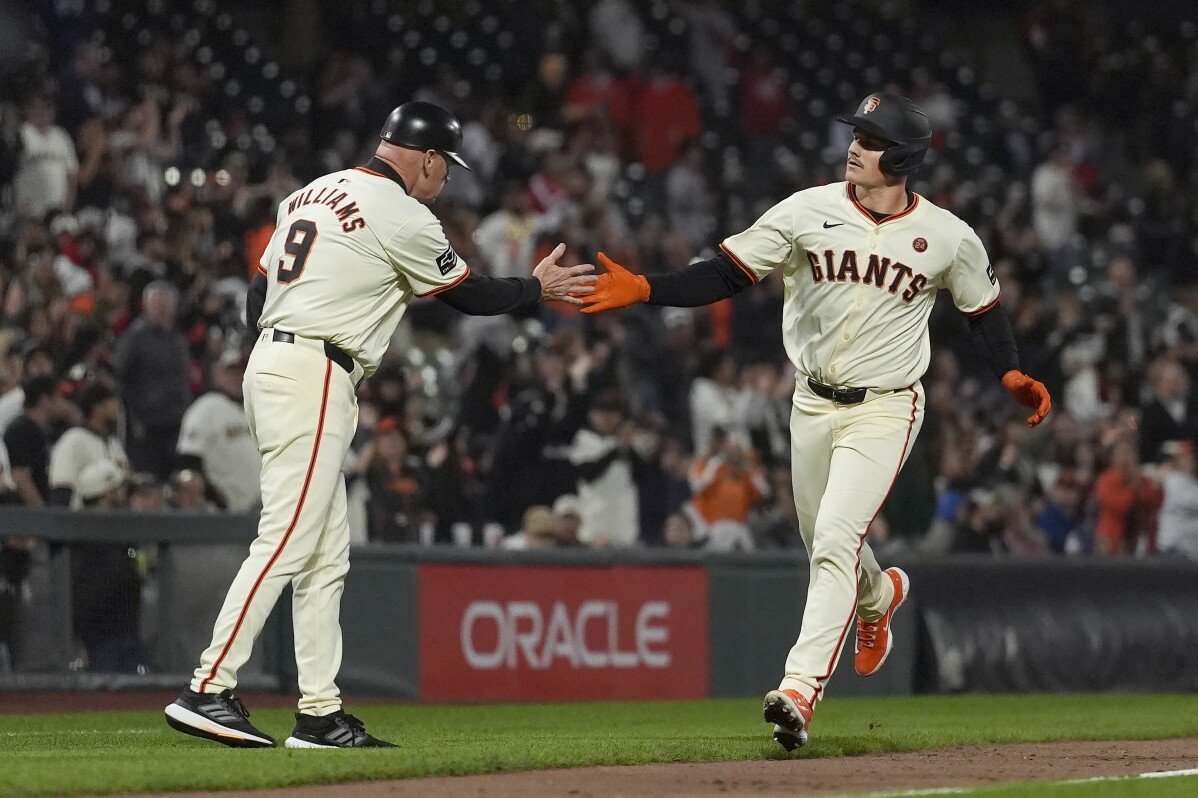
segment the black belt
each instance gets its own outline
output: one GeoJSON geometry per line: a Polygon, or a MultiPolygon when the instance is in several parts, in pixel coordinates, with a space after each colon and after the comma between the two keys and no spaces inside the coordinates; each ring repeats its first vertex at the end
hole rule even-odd
{"type": "MultiPolygon", "coordinates": [[[[328,358],[341,367],[348,373],[352,374],[355,363],[352,357],[336,346],[326,341],[322,341],[325,353],[328,358]]],[[[273,331],[272,340],[277,342],[294,343],[296,335],[276,329],[273,331]]]]}
{"type": "Polygon", "coordinates": [[[810,388],[816,395],[840,404],[848,405],[861,403],[866,398],[867,388],[834,388],[809,378],[807,381],[810,388]]]}

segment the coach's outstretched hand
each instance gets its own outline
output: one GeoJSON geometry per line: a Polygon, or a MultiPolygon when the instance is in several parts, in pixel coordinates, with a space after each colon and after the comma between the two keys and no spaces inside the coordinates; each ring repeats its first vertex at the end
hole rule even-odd
{"type": "Polygon", "coordinates": [[[607,257],[603,252],[599,252],[598,259],[607,271],[599,276],[593,293],[583,298],[582,302],[588,306],[583,309],[583,313],[593,313],[620,308],[647,301],[650,294],[650,287],[646,278],[642,275],[633,274],[607,257]]]}
{"type": "Polygon", "coordinates": [[[1025,406],[1034,409],[1035,413],[1026,420],[1030,428],[1040,424],[1051,411],[1051,398],[1044,384],[1016,370],[1010,370],[1002,377],[1002,383],[1004,387],[1016,400],[1025,406]]]}
{"type": "Polygon", "coordinates": [[[543,259],[533,270],[532,275],[540,281],[542,290],[541,297],[542,301],[558,301],[574,304],[583,304],[583,299],[579,298],[593,293],[597,277],[591,274],[594,270],[594,264],[582,264],[571,267],[558,266],[557,262],[567,249],[564,243],[559,243],[550,254],[543,259]]]}

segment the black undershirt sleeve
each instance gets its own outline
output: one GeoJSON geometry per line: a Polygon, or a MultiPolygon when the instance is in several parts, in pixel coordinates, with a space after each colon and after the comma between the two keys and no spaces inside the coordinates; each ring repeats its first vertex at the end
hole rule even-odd
{"type": "Polygon", "coordinates": [[[594,461],[575,464],[575,474],[577,478],[585,482],[591,482],[596,480],[604,474],[612,464],[616,462],[622,454],[621,449],[613,448],[610,452],[594,461]]]}
{"type": "Polygon", "coordinates": [[[203,468],[202,459],[199,455],[193,454],[181,454],[176,454],[176,470],[193,470],[203,474],[203,468]]]}
{"type": "Polygon", "coordinates": [[[650,295],[646,303],[652,305],[679,307],[695,307],[710,304],[732,296],[754,283],[748,274],[734,263],[723,252],[719,252],[714,258],[694,263],[676,271],[646,276],[650,286],[650,295]]]}
{"type": "Polygon", "coordinates": [[[1000,378],[1011,370],[1020,370],[1018,352],[1009,318],[1000,305],[995,304],[992,308],[981,314],[968,318],[969,327],[976,345],[988,354],[992,367],[1000,378]]]}
{"type": "Polygon", "coordinates": [[[482,316],[502,315],[532,308],[540,302],[542,286],[536,277],[516,278],[495,278],[471,272],[462,282],[435,296],[439,300],[458,311],[469,315],[482,316]]]}
{"type": "Polygon", "coordinates": [[[252,334],[258,330],[258,323],[262,313],[266,297],[267,285],[267,279],[265,275],[257,273],[251,282],[247,293],[246,314],[246,323],[252,334]]]}

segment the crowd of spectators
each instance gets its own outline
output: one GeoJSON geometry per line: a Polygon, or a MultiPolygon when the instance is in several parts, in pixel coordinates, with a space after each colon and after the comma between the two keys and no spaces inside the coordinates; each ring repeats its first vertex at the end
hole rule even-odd
{"type": "MultiPolygon", "coordinates": [[[[560,240],[568,262],[591,262],[600,248],[636,270],[684,267],[793,190],[839,179],[848,132],[829,118],[873,88],[891,87],[925,105],[937,134],[914,189],[975,225],[991,255],[1027,372],[1046,382],[1056,400],[1049,421],[1031,432],[972,346],[958,312],[942,301],[932,316],[935,359],[926,378],[927,420],[892,497],[868,534],[882,551],[1198,555],[1198,482],[1193,448],[1198,431],[1198,310],[1192,132],[1198,95],[1196,26],[1106,20],[1070,2],[1032,8],[1012,23],[1031,101],[1004,96],[953,55],[928,44],[894,7],[851,3],[828,19],[808,20],[809,40],[782,33],[794,18],[702,0],[558,4],[552,20],[465,3],[451,15],[421,2],[407,20],[369,3],[324,25],[356,50],[331,49],[313,69],[290,73],[216,2],[198,2],[193,18],[148,1],[124,16],[51,9],[64,15],[8,74],[0,110],[0,351],[6,351],[0,399],[0,500],[13,503],[251,512],[256,505],[257,454],[240,406],[240,377],[252,338],[241,321],[247,280],[272,231],[275,204],[316,175],[362,163],[389,108],[412,97],[441,102],[463,118],[467,172],[458,171],[434,207],[455,250],[479,272],[520,276],[560,240]],[[1085,63],[1057,66],[1063,38],[1085,63]],[[885,43],[896,61],[861,69],[885,43]],[[843,75],[812,55],[838,53],[843,75]],[[445,33],[439,51],[420,31],[445,33]]],[[[660,546],[715,549],[801,548],[791,496],[787,426],[794,375],[781,349],[781,274],[727,301],[695,310],[641,306],[595,318],[548,306],[527,317],[464,318],[435,300],[413,304],[380,371],[360,389],[360,428],[346,466],[356,541],[507,547],[660,546]]],[[[9,539],[0,562],[11,586],[33,540],[9,539]]]]}

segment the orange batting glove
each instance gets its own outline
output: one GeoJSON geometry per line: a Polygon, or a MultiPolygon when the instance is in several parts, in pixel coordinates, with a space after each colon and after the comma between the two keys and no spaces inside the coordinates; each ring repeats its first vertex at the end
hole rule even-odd
{"type": "Polygon", "coordinates": [[[1051,398],[1044,384],[1016,370],[1010,370],[1002,378],[1002,385],[1016,400],[1025,406],[1034,409],[1035,413],[1027,419],[1028,427],[1034,427],[1043,421],[1051,410],[1051,398]]]}
{"type": "Polygon", "coordinates": [[[598,277],[593,293],[581,297],[584,304],[583,313],[593,313],[625,307],[647,301],[650,294],[650,285],[643,275],[634,274],[607,257],[603,252],[598,252],[599,263],[607,270],[598,277]]]}

